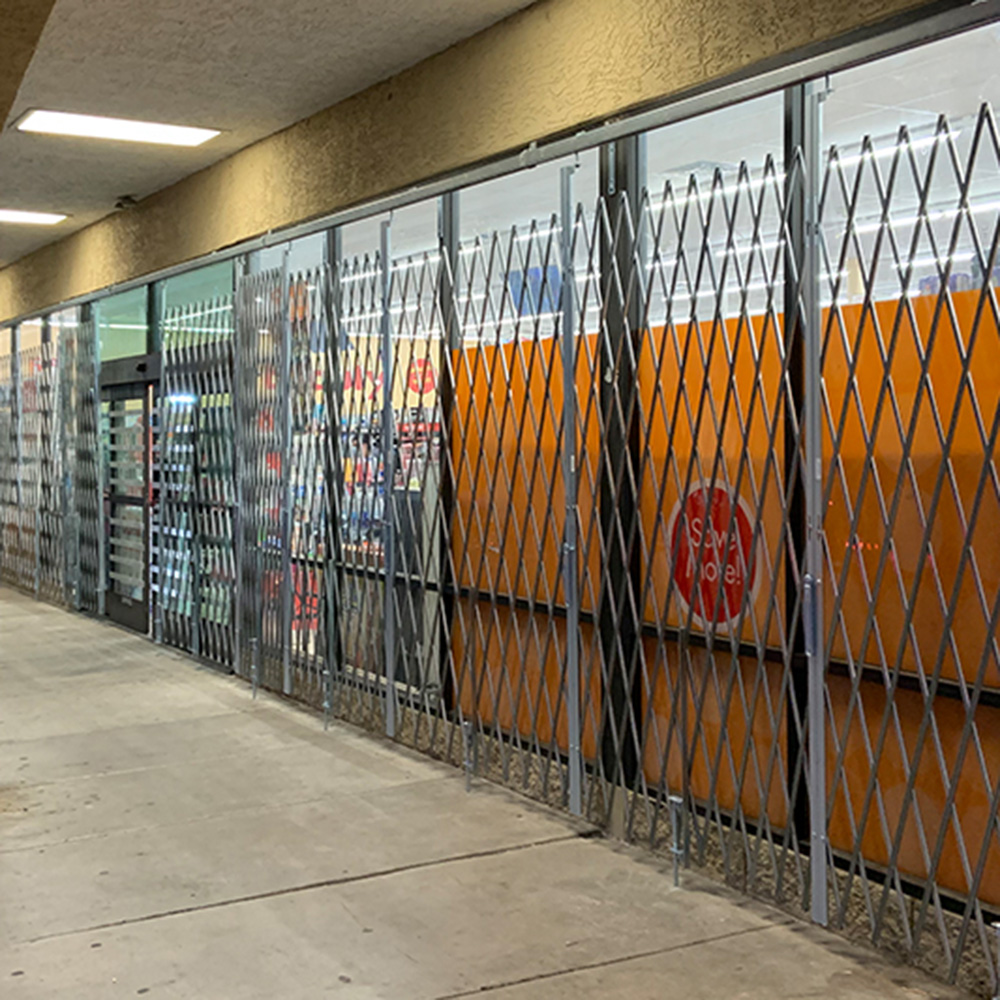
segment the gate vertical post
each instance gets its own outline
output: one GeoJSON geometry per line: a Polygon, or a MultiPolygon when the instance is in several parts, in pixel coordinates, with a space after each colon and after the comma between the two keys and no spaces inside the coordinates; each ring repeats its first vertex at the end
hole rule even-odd
{"type": "Polygon", "coordinates": [[[36,416],[37,432],[36,451],[37,455],[36,488],[34,520],[34,592],[36,599],[40,599],[42,559],[42,529],[43,525],[42,506],[46,490],[46,469],[51,472],[49,455],[52,442],[47,433],[46,422],[51,426],[50,414],[54,396],[51,381],[51,373],[48,363],[51,353],[48,349],[51,345],[51,329],[49,316],[42,320],[39,366],[35,373],[36,385],[36,416]],[[48,382],[48,390],[43,396],[40,386],[48,382]],[[47,410],[42,410],[43,400],[47,410]]]}
{"type": "Polygon", "coordinates": [[[394,521],[395,435],[393,403],[394,382],[391,317],[390,311],[392,266],[391,261],[391,221],[385,221],[381,223],[380,244],[381,268],[381,352],[383,407],[382,419],[383,503],[383,542],[385,579],[384,600],[384,662],[386,689],[385,698],[385,729],[387,737],[394,738],[396,731],[396,694],[395,683],[396,661],[395,594],[396,583],[394,521]]]}
{"type": "Polygon", "coordinates": [[[561,169],[561,218],[562,296],[561,339],[563,378],[563,474],[565,494],[564,529],[564,586],[566,606],[566,696],[567,708],[569,808],[571,813],[578,816],[583,813],[582,788],[580,662],[577,503],[577,450],[576,347],[576,310],[573,232],[574,225],[573,178],[576,166],[566,166],[561,169]]]}
{"type": "Polygon", "coordinates": [[[241,327],[244,323],[242,283],[249,275],[249,257],[243,254],[234,264],[233,291],[232,391],[234,431],[234,490],[235,504],[233,522],[235,580],[234,635],[234,667],[237,675],[244,676],[244,603],[246,596],[243,574],[245,570],[244,520],[245,503],[243,470],[249,445],[244,432],[245,408],[251,402],[244,398],[241,332],[241,327]]]}
{"type": "MultiPolygon", "coordinates": [[[[792,573],[785,582],[789,613],[801,599],[801,618],[793,640],[793,690],[800,713],[806,718],[805,793],[794,802],[796,824],[800,838],[808,834],[810,857],[810,913],[813,921],[824,926],[828,921],[825,690],[826,672],[822,598],[823,555],[821,361],[822,316],[820,298],[819,210],[821,145],[821,104],[826,89],[822,81],[810,81],[787,89],[785,99],[785,156],[790,214],[786,274],[786,333],[790,347],[790,371],[793,399],[788,402],[801,417],[801,442],[797,448],[788,423],[794,423],[794,413],[786,421],[786,471],[790,476],[800,469],[789,510],[801,580],[800,594],[792,573]]],[[[802,748],[789,747],[792,761],[802,748]]]]}
{"type": "Polygon", "coordinates": [[[445,457],[451,455],[455,400],[452,359],[463,346],[462,321],[457,308],[456,289],[462,279],[458,273],[460,254],[460,192],[452,191],[440,196],[438,217],[440,264],[439,306],[442,329],[441,354],[438,365],[438,404],[440,428],[438,483],[439,487],[440,517],[437,531],[439,548],[438,581],[441,604],[438,657],[443,704],[454,707],[460,720],[462,715],[452,672],[449,668],[453,624],[458,592],[458,582],[453,576],[451,558],[452,535],[455,503],[455,486],[451,461],[445,457]]]}
{"type": "MultiPolygon", "coordinates": [[[[7,567],[6,543],[8,524],[1,519],[7,512],[0,509],[0,573],[7,567]]],[[[8,348],[11,359],[11,365],[13,365],[14,344],[14,329],[10,328],[6,330],[0,330],[0,339],[6,335],[8,342],[4,346],[8,348]]],[[[6,480],[7,475],[14,475],[15,469],[2,470],[3,478],[0,482],[6,480]]],[[[15,459],[11,453],[9,457],[11,464],[15,459]]],[[[7,405],[12,406],[14,401],[10,400],[7,405]]],[[[4,445],[9,448],[9,439],[4,445]]]]}
{"type": "Polygon", "coordinates": [[[280,303],[283,309],[281,320],[282,337],[279,356],[280,374],[276,396],[280,426],[280,462],[281,602],[281,648],[283,679],[283,693],[289,696],[292,692],[291,631],[293,586],[291,552],[291,520],[293,484],[291,474],[291,401],[290,384],[291,362],[291,312],[292,306],[289,264],[289,250],[287,244],[283,254],[280,303]]]}
{"type": "MultiPolygon", "coordinates": [[[[96,521],[94,528],[96,536],[97,570],[97,589],[96,600],[98,617],[106,615],[107,557],[105,538],[104,484],[105,480],[104,450],[102,440],[100,379],[101,357],[100,303],[94,307],[92,330],[93,342],[93,381],[89,388],[93,405],[94,437],[94,458],[96,501],[96,521]]],[[[110,437],[110,417],[108,432],[110,437]]]]}
{"type": "Polygon", "coordinates": [[[322,305],[326,322],[326,368],[323,381],[327,436],[325,447],[324,487],[326,498],[327,520],[325,546],[325,588],[326,624],[324,695],[324,726],[328,727],[333,705],[334,672],[342,671],[342,651],[340,641],[339,603],[342,592],[341,512],[340,508],[343,485],[341,406],[342,377],[340,364],[343,341],[341,322],[341,296],[342,234],[339,226],[328,230],[325,249],[326,261],[326,280],[322,305]]]}
{"type": "Polygon", "coordinates": [[[14,514],[17,541],[15,575],[18,586],[22,586],[24,549],[22,533],[24,503],[23,420],[23,385],[20,350],[21,344],[20,325],[13,327],[13,345],[11,359],[11,382],[13,390],[13,406],[12,421],[13,425],[14,499],[16,507],[14,514]]]}
{"type": "MultiPolygon", "coordinates": [[[[72,606],[70,598],[70,533],[72,529],[69,516],[70,480],[72,469],[69,459],[69,448],[72,441],[71,417],[68,409],[71,397],[67,380],[67,364],[70,357],[75,355],[75,348],[70,348],[71,338],[75,339],[76,331],[71,334],[63,327],[55,362],[54,378],[59,382],[59,409],[58,414],[59,436],[59,476],[57,501],[63,526],[61,551],[57,555],[62,565],[62,601],[68,607],[72,606]]],[[[0,564],[2,564],[2,553],[0,553],[0,564]]]]}
{"type": "Polygon", "coordinates": [[[199,459],[201,414],[202,408],[200,393],[195,393],[195,399],[190,410],[192,450],[191,454],[192,484],[188,503],[189,507],[188,521],[191,533],[190,556],[191,594],[191,631],[189,643],[192,656],[199,657],[201,653],[201,626],[202,616],[201,607],[202,585],[202,544],[200,518],[201,505],[199,496],[201,475],[199,459]]]}

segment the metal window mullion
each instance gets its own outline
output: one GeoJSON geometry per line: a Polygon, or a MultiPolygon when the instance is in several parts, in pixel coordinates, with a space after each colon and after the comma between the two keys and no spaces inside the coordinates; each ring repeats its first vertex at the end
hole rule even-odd
{"type": "MultiPolygon", "coordinates": [[[[636,478],[640,444],[636,405],[638,343],[624,343],[638,338],[642,312],[639,295],[629,294],[629,281],[633,268],[633,256],[643,257],[638,216],[645,177],[644,136],[634,136],[601,148],[602,192],[616,207],[609,219],[600,255],[602,297],[607,335],[600,354],[602,430],[605,439],[601,449],[599,500],[603,536],[606,546],[599,628],[609,689],[603,694],[607,705],[602,714],[601,754],[605,780],[614,786],[619,779],[626,788],[634,784],[640,765],[636,740],[628,738],[630,718],[641,716],[641,685],[634,669],[639,641],[637,611],[632,615],[630,595],[637,594],[641,583],[641,568],[635,530],[639,501],[636,478]],[[624,212],[634,221],[635,245],[628,226],[620,226],[624,212]]],[[[617,822],[612,802],[612,821],[617,822]]]]}
{"type": "Polygon", "coordinates": [[[380,328],[383,403],[382,428],[383,493],[384,615],[383,627],[385,686],[385,733],[392,739],[396,732],[396,700],[395,677],[396,662],[395,577],[394,496],[394,440],[392,327],[390,309],[392,271],[391,262],[391,219],[381,223],[380,231],[381,281],[381,305],[380,328]]]}

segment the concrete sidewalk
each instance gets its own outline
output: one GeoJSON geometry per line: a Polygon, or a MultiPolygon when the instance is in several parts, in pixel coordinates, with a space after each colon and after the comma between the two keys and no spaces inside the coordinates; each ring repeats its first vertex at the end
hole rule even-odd
{"type": "Polygon", "coordinates": [[[959,997],[840,939],[690,875],[679,890],[651,858],[597,839],[563,817],[482,782],[468,795],[462,774],[340,724],[325,732],[316,717],[265,695],[253,702],[247,687],[136,637],[0,588],[0,997],[5,999],[122,997],[289,1000],[327,996],[405,1000],[486,996],[499,1000],[615,998],[859,998],[959,997]]]}

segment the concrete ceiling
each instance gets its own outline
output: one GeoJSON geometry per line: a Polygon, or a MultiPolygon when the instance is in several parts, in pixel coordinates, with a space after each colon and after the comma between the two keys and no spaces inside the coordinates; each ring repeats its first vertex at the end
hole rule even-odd
{"type": "Polygon", "coordinates": [[[71,218],[52,228],[0,225],[0,267],[113,211],[115,201],[124,194],[141,199],[250,144],[398,72],[529,5],[533,0],[54,0],[4,0],[5,22],[0,51],[0,118],[6,125],[0,136],[0,207],[67,213],[71,218]],[[34,107],[218,128],[224,134],[194,150],[18,133],[12,124],[34,107]],[[53,8],[14,99],[3,90],[22,72],[49,6],[53,8]],[[6,7],[15,11],[13,41],[8,40],[6,7]]]}
{"type": "Polygon", "coordinates": [[[0,36],[0,120],[5,120],[15,100],[24,74],[30,62],[52,7],[55,0],[4,0],[2,15],[2,32],[0,36]]]}

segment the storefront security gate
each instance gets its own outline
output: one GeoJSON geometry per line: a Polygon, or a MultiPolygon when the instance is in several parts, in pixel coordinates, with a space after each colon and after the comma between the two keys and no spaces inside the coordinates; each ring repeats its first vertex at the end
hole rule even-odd
{"type": "MultiPolygon", "coordinates": [[[[300,273],[284,266],[240,277],[234,298],[188,307],[165,318],[157,443],[153,620],[156,637],[283,693],[546,800],[840,928],[857,930],[965,983],[995,969],[990,926],[1000,908],[999,479],[994,458],[1000,421],[1000,319],[996,291],[1000,215],[981,192],[994,189],[1000,142],[991,109],[957,132],[943,118],[930,133],[851,156],[818,147],[821,87],[807,84],[786,97],[786,157],[644,190],[639,138],[604,148],[597,205],[574,198],[574,168],[563,169],[561,211],[523,227],[460,238],[457,194],[442,198],[437,248],[395,256],[390,218],[365,252],[347,256],[333,230],[324,267],[300,273]],[[917,282],[915,263],[936,260],[935,272],[917,282]]],[[[4,580],[97,611],[100,603],[94,332],[85,324],[33,356],[0,357],[0,482],[4,580]]]]}
{"type": "Polygon", "coordinates": [[[79,321],[63,329],[58,339],[46,339],[39,345],[0,357],[0,514],[4,524],[0,541],[0,579],[51,601],[94,611],[98,610],[99,568],[96,379],[93,329],[89,321],[79,321]]]}
{"type": "Polygon", "coordinates": [[[155,610],[153,631],[161,641],[189,650],[194,655],[224,666],[233,665],[236,610],[236,538],[235,427],[233,381],[233,303],[230,296],[170,311],[163,321],[162,362],[157,441],[157,495],[154,513],[154,556],[151,567],[155,610]]]}

